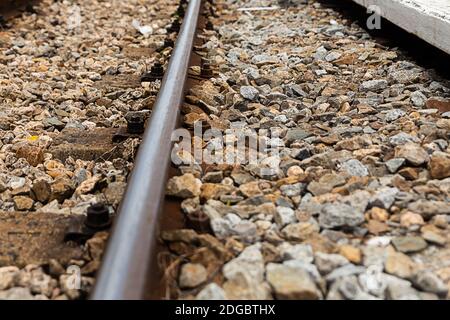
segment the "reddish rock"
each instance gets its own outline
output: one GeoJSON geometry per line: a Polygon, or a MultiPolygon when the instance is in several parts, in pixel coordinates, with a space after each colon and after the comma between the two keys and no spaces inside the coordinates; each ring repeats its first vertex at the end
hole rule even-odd
{"type": "Polygon", "coordinates": [[[450,111],[450,100],[448,100],[440,98],[429,98],[426,103],[426,107],[429,109],[438,109],[440,113],[442,113],[450,111]]]}

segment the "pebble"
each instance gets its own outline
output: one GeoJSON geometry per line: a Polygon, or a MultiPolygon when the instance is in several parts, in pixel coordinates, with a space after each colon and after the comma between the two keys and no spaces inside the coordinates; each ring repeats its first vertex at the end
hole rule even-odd
{"type": "Polygon", "coordinates": [[[207,277],[207,272],[204,266],[200,264],[196,263],[185,263],[181,268],[179,279],[179,283],[181,288],[192,288],[196,287],[206,281],[207,277]]]}
{"type": "Polygon", "coordinates": [[[382,80],[371,80],[362,82],[360,89],[362,91],[379,91],[384,89],[387,88],[388,84],[389,83],[385,80],[381,79],[382,80]]]}
{"type": "Polygon", "coordinates": [[[430,173],[431,177],[434,179],[444,179],[450,177],[450,157],[443,153],[440,153],[443,155],[433,155],[430,159],[429,165],[430,173]]]}
{"type": "Polygon", "coordinates": [[[321,252],[316,252],[314,256],[315,263],[318,269],[322,275],[325,275],[338,268],[349,263],[349,260],[343,256],[339,254],[329,254],[321,252]]]}
{"type": "Polygon", "coordinates": [[[280,226],[280,228],[284,227],[286,225],[296,222],[296,218],[295,213],[291,208],[285,207],[277,207],[275,216],[274,217],[275,222],[280,226]]]}
{"type": "Polygon", "coordinates": [[[312,263],[314,259],[312,247],[306,244],[300,244],[292,245],[286,242],[285,242],[277,248],[280,252],[280,253],[283,260],[297,260],[301,261],[305,263],[312,263]]]}
{"type": "Polygon", "coordinates": [[[207,285],[196,295],[196,300],[227,300],[226,294],[222,288],[215,283],[211,283],[207,285]]]}
{"type": "Polygon", "coordinates": [[[33,206],[33,200],[30,198],[26,196],[15,196],[13,199],[15,209],[19,211],[24,211],[31,210],[33,206]]]}
{"type": "Polygon", "coordinates": [[[397,188],[384,187],[376,191],[376,193],[371,197],[370,204],[373,206],[379,207],[385,209],[389,209],[393,204],[395,200],[395,198],[399,191],[397,188]]]}
{"type": "Polygon", "coordinates": [[[313,280],[306,271],[300,268],[289,267],[281,264],[269,263],[266,268],[267,280],[274,290],[277,299],[296,300],[313,300],[321,298],[321,294],[313,280]]]}
{"type": "Polygon", "coordinates": [[[202,184],[201,180],[197,178],[191,173],[187,173],[182,176],[176,176],[170,179],[167,186],[167,194],[173,196],[184,198],[188,198],[200,195],[201,191],[202,184]]]}
{"type": "Polygon", "coordinates": [[[419,166],[429,161],[429,156],[427,152],[421,147],[414,143],[410,143],[410,142],[400,146],[396,147],[395,152],[395,157],[399,158],[403,158],[407,161],[412,165],[417,166],[419,166]]]}
{"type": "Polygon", "coordinates": [[[341,165],[341,170],[352,176],[361,176],[359,177],[368,176],[369,172],[366,166],[362,164],[359,160],[353,159],[352,159],[345,162],[341,165]]]}
{"type": "Polygon", "coordinates": [[[299,222],[301,223],[296,223],[287,225],[286,227],[282,229],[282,234],[287,240],[298,241],[303,241],[307,239],[313,234],[318,232],[319,231],[319,227],[316,223],[304,222],[299,222]]]}
{"type": "Polygon", "coordinates": [[[351,206],[346,204],[328,204],[323,207],[319,216],[319,225],[323,228],[329,229],[346,226],[351,227],[355,227],[359,225],[364,222],[364,215],[351,206]]]}
{"type": "Polygon", "coordinates": [[[251,86],[242,86],[240,89],[240,93],[242,97],[251,101],[255,101],[258,97],[259,93],[257,89],[251,86]]]}
{"type": "Polygon", "coordinates": [[[417,273],[412,280],[415,286],[424,291],[434,293],[445,297],[448,291],[448,287],[439,277],[429,270],[425,270],[417,273]]]}
{"type": "Polygon", "coordinates": [[[339,249],[339,253],[349,261],[353,263],[357,264],[361,263],[362,259],[362,254],[360,249],[352,246],[350,245],[341,245],[339,249]]]}
{"type": "Polygon", "coordinates": [[[413,225],[422,225],[425,223],[421,215],[413,213],[414,212],[407,212],[403,214],[402,215],[400,219],[400,223],[402,227],[408,228],[413,225]]]}
{"type": "Polygon", "coordinates": [[[394,275],[401,278],[408,279],[412,277],[417,271],[417,267],[413,261],[406,255],[400,252],[389,252],[384,263],[384,268],[387,273],[394,275]]]}
{"type": "Polygon", "coordinates": [[[425,241],[422,237],[414,236],[404,236],[400,237],[396,237],[392,239],[392,243],[397,250],[404,253],[410,253],[417,252],[423,250],[427,247],[427,245],[425,241]]]}
{"type": "Polygon", "coordinates": [[[412,104],[416,107],[420,108],[424,107],[427,100],[427,97],[420,91],[416,91],[412,93],[410,97],[412,104]]]}

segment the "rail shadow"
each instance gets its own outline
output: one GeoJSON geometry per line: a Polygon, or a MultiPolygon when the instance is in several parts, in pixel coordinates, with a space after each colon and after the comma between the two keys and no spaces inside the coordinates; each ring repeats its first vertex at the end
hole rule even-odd
{"type": "Polygon", "coordinates": [[[0,23],[7,23],[11,19],[25,12],[35,13],[34,6],[38,4],[41,0],[2,0],[0,3],[0,23]]]}

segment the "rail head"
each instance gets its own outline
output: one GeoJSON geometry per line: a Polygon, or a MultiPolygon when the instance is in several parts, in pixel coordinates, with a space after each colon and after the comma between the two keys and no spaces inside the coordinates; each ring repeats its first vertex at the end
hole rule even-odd
{"type": "Polygon", "coordinates": [[[163,201],[172,145],[170,141],[171,135],[177,124],[180,106],[184,98],[184,90],[188,72],[190,58],[195,38],[197,24],[200,12],[201,0],[190,0],[159,92],[152,113],[137,154],[134,167],[111,234],[93,292],[90,299],[97,300],[122,300],[141,299],[147,287],[147,276],[151,258],[155,256],[159,216],[163,201]]]}

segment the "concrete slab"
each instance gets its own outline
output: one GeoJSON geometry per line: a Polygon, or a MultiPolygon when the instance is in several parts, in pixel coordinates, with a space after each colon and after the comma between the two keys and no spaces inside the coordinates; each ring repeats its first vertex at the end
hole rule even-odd
{"type": "Polygon", "coordinates": [[[414,34],[429,43],[445,52],[450,54],[450,0],[352,0],[355,2],[367,8],[373,5],[377,6],[381,9],[380,13],[383,17],[407,31],[414,34]]]}

